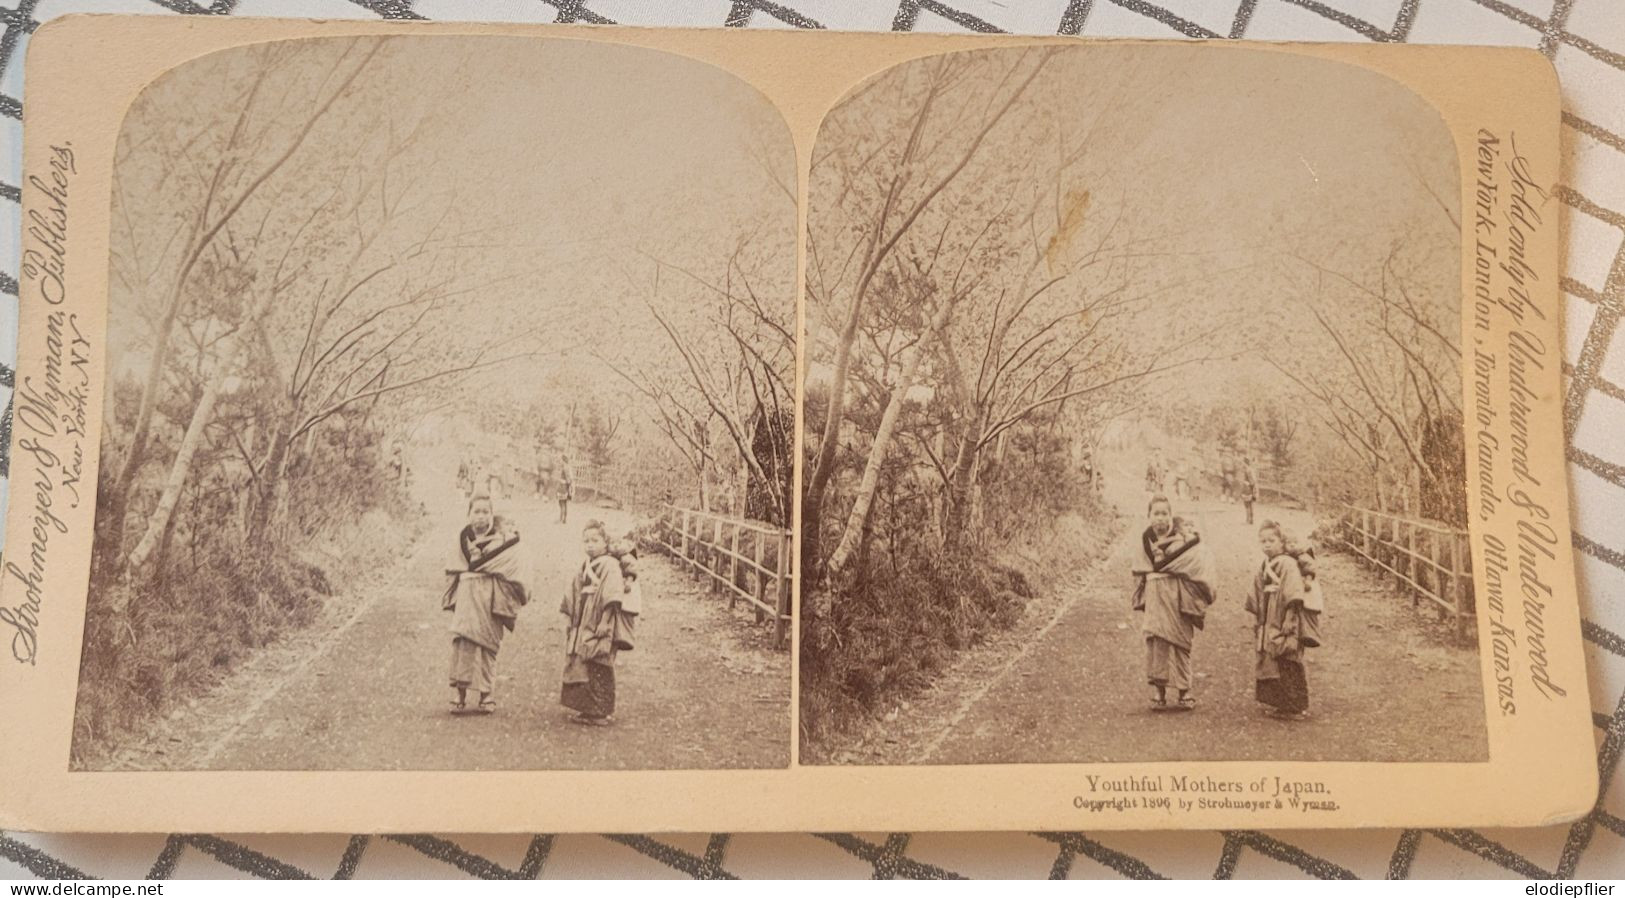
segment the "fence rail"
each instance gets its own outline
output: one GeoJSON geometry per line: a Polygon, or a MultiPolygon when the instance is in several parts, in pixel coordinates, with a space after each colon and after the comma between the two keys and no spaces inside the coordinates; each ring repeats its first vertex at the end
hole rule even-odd
{"type": "Polygon", "coordinates": [[[1340,522],[1339,537],[1344,547],[1377,568],[1411,594],[1413,607],[1425,598],[1433,603],[1441,615],[1451,618],[1457,640],[1466,641],[1475,633],[1476,616],[1469,533],[1444,524],[1353,506],[1346,506],[1340,522]]]}
{"type": "Polygon", "coordinates": [[[724,516],[666,504],[657,519],[656,540],[694,575],[708,578],[714,591],[727,591],[731,610],[741,599],[753,607],[759,622],[774,618],[774,646],[784,647],[791,619],[792,532],[763,523],[724,516]]]}
{"type": "Polygon", "coordinates": [[[581,466],[576,469],[573,483],[577,499],[596,501],[633,509],[657,509],[675,499],[688,494],[689,483],[669,470],[635,466],[600,468],[596,466],[581,466]]]}
{"type": "Polygon", "coordinates": [[[1258,497],[1261,502],[1292,508],[1305,508],[1309,507],[1308,503],[1303,499],[1296,487],[1274,481],[1259,479],[1256,483],[1258,497]]]}

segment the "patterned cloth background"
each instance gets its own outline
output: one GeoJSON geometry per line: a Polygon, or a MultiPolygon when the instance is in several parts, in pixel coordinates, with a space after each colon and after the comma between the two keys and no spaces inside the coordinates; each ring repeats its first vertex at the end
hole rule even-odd
{"type": "Polygon", "coordinates": [[[1614,774],[1625,742],[1625,524],[1625,332],[1619,328],[1625,296],[1625,0],[782,0],[40,0],[0,0],[0,62],[0,291],[11,298],[0,319],[0,381],[9,395],[14,347],[23,54],[30,34],[44,20],[74,12],[418,19],[865,30],[977,31],[1108,36],[1495,44],[1535,47],[1554,61],[1563,82],[1566,168],[1560,193],[1568,245],[1563,286],[1566,302],[1565,413],[1588,656],[1602,787],[1594,812],[1572,826],[1514,831],[1221,832],[1170,834],[829,834],[641,836],[169,836],[0,834],[0,877],[230,877],[988,877],[1625,877],[1625,788],[1614,774]]]}

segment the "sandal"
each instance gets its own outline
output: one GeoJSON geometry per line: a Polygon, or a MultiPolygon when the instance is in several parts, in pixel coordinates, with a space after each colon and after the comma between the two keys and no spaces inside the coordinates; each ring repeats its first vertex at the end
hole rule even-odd
{"type": "Polygon", "coordinates": [[[482,699],[475,709],[477,713],[484,715],[492,714],[496,711],[497,703],[491,699],[482,699]]]}
{"type": "Polygon", "coordinates": [[[1195,709],[1197,703],[1193,696],[1183,696],[1178,699],[1176,703],[1170,706],[1169,710],[1174,711],[1191,711],[1195,709]]]}
{"type": "Polygon", "coordinates": [[[450,713],[454,715],[462,715],[470,712],[464,700],[452,700],[449,702],[450,708],[450,713]]]}
{"type": "Polygon", "coordinates": [[[1169,707],[1165,698],[1154,698],[1150,700],[1150,710],[1154,712],[1162,712],[1167,711],[1169,707]]]}

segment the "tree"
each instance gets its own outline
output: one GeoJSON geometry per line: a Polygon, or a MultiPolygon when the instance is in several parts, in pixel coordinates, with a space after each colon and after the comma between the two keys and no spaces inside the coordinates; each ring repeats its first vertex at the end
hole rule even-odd
{"type": "MultiPolygon", "coordinates": [[[[154,331],[153,352],[147,368],[135,428],[111,493],[102,502],[98,517],[106,558],[119,558],[129,497],[137,473],[148,460],[147,450],[170,340],[192,277],[207,250],[212,248],[245,205],[280,173],[388,39],[351,40],[319,85],[301,121],[269,123],[262,119],[269,101],[262,100],[267,83],[301,54],[289,44],[267,44],[246,55],[252,73],[233,117],[206,122],[197,137],[183,144],[182,153],[190,158],[193,153],[211,157],[197,164],[196,174],[205,185],[201,200],[189,216],[183,248],[169,282],[154,331]],[[339,84],[327,89],[325,82],[336,77],[339,84]]],[[[176,498],[172,492],[166,492],[170,511],[176,498]]],[[[230,114],[231,106],[225,106],[220,115],[230,114]]],[[[167,512],[160,532],[168,527],[167,512]]]]}
{"type": "Polygon", "coordinates": [[[928,63],[895,70],[871,82],[827,120],[819,139],[840,148],[814,162],[813,191],[836,198],[827,209],[836,217],[826,228],[835,238],[825,245],[809,232],[809,304],[846,310],[833,349],[834,360],[826,421],[808,476],[802,508],[802,572],[822,571],[821,542],[824,495],[834,471],[854,344],[876,279],[925,212],[954,184],[1045,66],[1050,50],[1022,54],[1013,64],[994,63],[992,91],[976,96],[976,79],[987,61],[966,55],[940,57],[928,63]],[[875,104],[890,101],[892,89],[916,95],[902,122],[874,121],[875,104]],[[932,129],[968,134],[968,140],[957,141],[932,129]],[[854,132],[870,131],[870,141],[854,132]],[[939,109],[945,101],[959,108],[939,109]]]}
{"type": "Polygon", "coordinates": [[[1049,53],[975,58],[951,57],[893,74],[887,92],[873,86],[829,117],[820,141],[837,147],[815,162],[813,190],[830,197],[828,210],[815,204],[809,226],[810,305],[849,295],[838,319],[826,313],[812,348],[821,357],[834,356],[828,413],[802,505],[804,564],[833,578],[861,555],[871,509],[911,393],[929,394],[927,419],[904,431],[940,479],[946,507],[939,523],[949,549],[976,537],[972,519],[987,450],[1002,445],[1012,430],[1035,423],[1048,428],[1069,402],[1113,402],[1111,395],[1144,378],[1200,359],[1187,351],[1199,335],[1177,324],[1166,334],[1138,335],[1143,363],[1129,363],[1125,317],[1183,286],[1145,270],[1170,235],[1133,236],[1125,223],[1130,203],[1126,192],[1109,190],[1096,157],[1110,153],[1120,104],[1110,104],[1079,130],[1026,95],[1036,80],[1064,77],[1045,70],[1049,53]],[[869,443],[844,527],[826,527],[822,493],[840,463],[833,445],[857,420],[846,413],[848,400],[875,407],[875,428],[855,427],[869,443]],[[819,556],[826,531],[838,538],[827,562],[819,556]],[[888,119],[881,100],[908,112],[904,118],[888,119]]]}
{"type": "MultiPolygon", "coordinates": [[[[793,307],[775,288],[761,289],[760,284],[777,285],[775,268],[783,267],[778,251],[785,240],[758,227],[741,235],[713,277],[657,258],[650,258],[649,295],[642,306],[665,339],[657,351],[636,352],[644,347],[622,347],[618,353],[598,353],[598,357],[647,400],[652,420],[686,461],[696,480],[702,508],[710,506],[713,479],[719,476],[765,520],[778,526],[788,526],[791,504],[788,483],[793,464],[785,425],[795,408],[793,307]]],[[[630,290],[641,291],[642,283],[628,276],[630,290]]]]}
{"type": "Polygon", "coordinates": [[[594,402],[589,404],[583,420],[583,439],[588,461],[591,465],[602,468],[613,464],[616,458],[616,447],[615,438],[624,420],[618,409],[600,402],[594,402]]]}
{"type": "MultiPolygon", "coordinates": [[[[268,181],[252,207],[259,216],[254,230],[230,241],[233,260],[249,270],[247,302],[210,299],[202,331],[221,335],[193,347],[200,389],[142,535],[127,559],[129,573],[151,573],[173,530],[175,512],[207,434],[220,429],[215,410],[228,381],[244,381],[270,398],[254,405],[254,414],[229,421],[223,434],[237,451],[249,479],[246,542],[263,548],[285,499],[285,484],[297,456],[311,454],[317,429],[360,408],[369,412],[388,397],[527,356],[524,332],[466,340],[445,326],[471,307],[462,297],[486,290],[501,279],[475,280],[460,269],[472,230],[447,228],[455,197],[422,197],[421,182],[398,170],[427,125],[421,114],[371,103],[353,91],[373,54],[347,65],[348,51],[334,65],[334,87],[318,81],[320,113],[344,101],[338,146],[328,143],[340,164],[322,167],[312,180],[268,181]]],[[[176,353],[166,345],[157,345],[153,357],[167,360],[176,353]]]]}
{"type": "Polygon", "coordinates": [[[1407,513],[1421,514],[1424,500],[1460,523],[1466,511],[1459,501],[1447,502],[1441,497],[1459,495],[1464,463],[1460,441],[1442,437],[1447,432],[1459,432],[1462,415],[1460,392],[1460,348],[1453,322],[1446,321],[1412,267],[1419,264],[1405,253],[1418,251],[1414,235],[1395,241],[1368,281],[1335,271],[1312,259],[1298,260],[1313,273],[1314,293],[1296,304],[1313,322],[1321,343],[1330,352],[1328,365],[1303,365],[1308,352],[1300,346],[1295,358],[1271,357],[1270,361],[1312,399],[1321,419],[1363,463],[1371,497],[1381,508],[1393,504],[1407,513]]]}
{"type": "Polygon", "coordinates": [[[819,137],[842,148],[814,162],[814,191],[841,198],[830,207],[836,213],[855,210],[830,229],[840,237],[824,247],[809,234],[809,261],[814,275],[807,284],[808,301],[830,309],[838,302],[847,309],[835,343],[828,415],[808,476],[802,509],[803,572],[821,570],[821,538],[824,495],[834,471],[853,348],[871,288],[903,238],[963,172],[1043,68],[1051,51],[1034,51],[1007,65],[997,62],[992,91],[978,104],[975,96],[963,98],[960,108],[938,113],[939,103],[973,82],[984,62],[968,55],[939,57],[924,65],[902,68],[875,80],[843,104],[842,111],[850,110],[851,125],[832,115],[819,137]],[[920,96],[898,128],[866,119],[883,87],[899,87],[920,96]],[[957,142],[930,131],[945,126],[970,137],[957,142]],[[880,145],[867,147],[852,131],[870,129],[880,145]]]}

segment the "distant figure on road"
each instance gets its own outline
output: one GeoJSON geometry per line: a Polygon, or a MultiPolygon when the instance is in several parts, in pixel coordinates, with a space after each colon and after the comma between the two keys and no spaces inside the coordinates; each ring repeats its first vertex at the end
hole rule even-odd
{"type": "Polygon", "coordinates": [[[640,612],[640,593],[627,585],[621,561],[611,554],[608,534],[604,524],[593,520],[585,526],[582,536],[586,560],[570,580],[560,610],[565,618],[565,663],[560,703],[574,712],[570,720],[584,725],[607,726],[612,722],[616,698],[615,662],[619,652],[633,649],[632,634],[636,617],[640,612]]]}
{"type": "Polygon", "coordinates": [[[1237,465],[1235,455],[1230,450],[1221,450],[1221,485],[1223,498],[1227,502],[1235,502],[1237,495],[1237,465]]]}
{"type": "Polygon", "coordinates": [[[1197,704],[1189,693],[1192,686],[1190,656],[1196,630],[1204,626],[1206,609],[1214,601],[1209,557],[1193,524],[1174,517],[1170,499],[1159,494],[1151,499],[1148,508],[1150,523],[1141,536],[1142,555],[1133,570],[1137,583],[1131,604],[1134,610],[1142,613],[1142,631],[1146,644],[1146,676],[1154,691],[1150,704],[1153,711],[1189,711],[1197,704]],[[1167,694],[1171,687],[1177,693],[1172,705],[1167,694]]]}
{"type": "Polygon", "coordinates": [[[556,497],[558,501],[559,509],[558,523],[568,523],[568,506],[574,495],[573,471],[570,465],[568,455],[563,455],[560,459],[559,469],[557,474],[556,497]]]}
{"type": "Polygon", "coordinates": [[[1303,660],[1306,649],[1318,644],[1318,610],[1306,606],[1310,596],[1298,559],[1288,552],[1289,540],[1281,525],[1267,520],[1259,529],[1260,545],[1265,558],[1255,578],[1246,608],[1255,616],[1255,699],[1267,706],[1270,716],[1290,721],[1308,718],[1308,688],[1303,660]]]}
{"type": "Polygon", "coordinates": [[[446,569],[448,584],[442,600],[442,609],[451,612],[452,649],[449,680],[457,696],[451,702],[452,714],[495,712],[493,666],[505,631],[512,631],[519,608],[527,603],[530,595],[523,579],[529,573],[521,558],[519,533],[508,522],[494,514],[491,497],[477,494],[469,501],[467,525],[459,531],[455,554],[446,569]],[[470,690],[478,694],[478,703],[470,708],[466,699],[470,690]]]}
{"type": "Polygon", "coordinates": [[[1249,526],[1254,523],[1254,505],[1258,497],[1258,487],[1257,472],[1250,457],[1244,456],[1242,461],[1241,472],[1241,498],[1244,504],[1246,513],[1246,522],[1249,526]]]}

